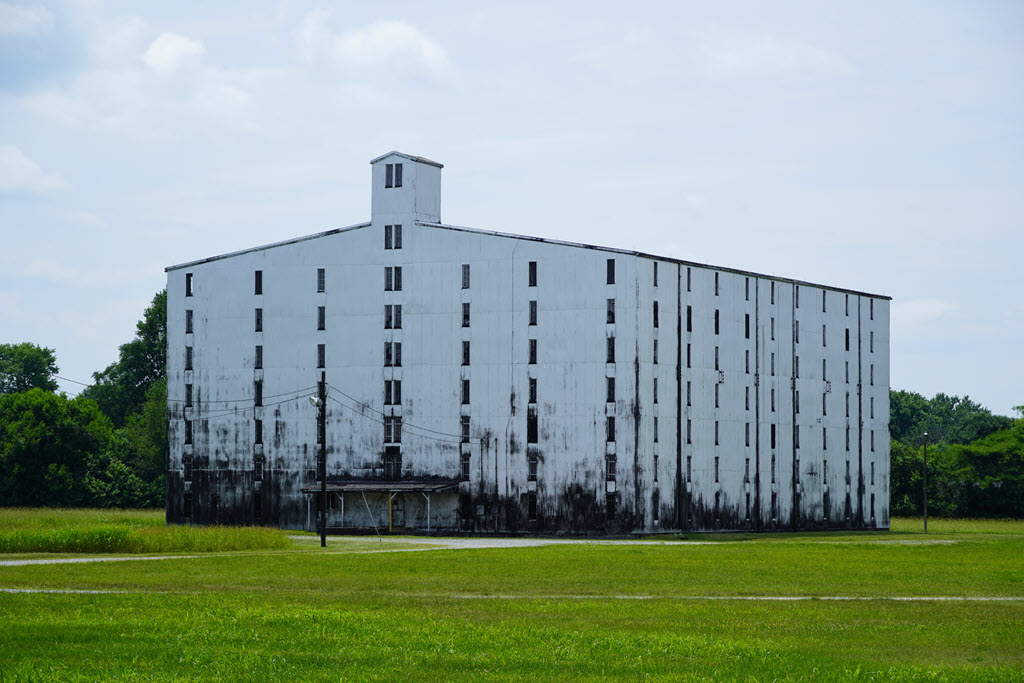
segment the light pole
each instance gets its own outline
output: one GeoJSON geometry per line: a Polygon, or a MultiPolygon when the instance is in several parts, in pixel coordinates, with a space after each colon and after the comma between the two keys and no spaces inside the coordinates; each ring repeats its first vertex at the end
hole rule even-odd
{"type": "Polygon", "coordinates": [[[321,372],[321,381],[318,384],[318,397],[309,397],[311,405],[318,408],[317,425],[317,438],[320,447],[318,461],[317,473],[321,483],[319,506],[318,524],[321,538],[321,548],[326,547],[327,484],[326,477],[326,389],[325,372],[321,372]]]}
{"type": "Polygon", "coordinates": [[[927,501],[927,455],[928,433],[924,431],[923,436],[924,445],[923,456],[923,505],[924,527],[924,533],[927,533],[928,518],[927,501]]]}

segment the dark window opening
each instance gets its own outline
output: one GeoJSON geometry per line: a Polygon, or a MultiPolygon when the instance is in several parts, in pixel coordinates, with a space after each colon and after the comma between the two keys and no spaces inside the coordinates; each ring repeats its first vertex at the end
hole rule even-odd
{"type": "Polygon", "coordinates": [[[393,173],[394,165],[392,164],[385,164],[385,188],[392,188],[394,185],[394,171],[393,173]]]}
{"type": "Polygon", "coordinates": [[[658,329],[659,325],[659,305],[656,300],[653,304],[653,327],[658,329]]]}
{"type": "Polygon", "coordinates": [[[187,383],[185,386],[185,407],[192,407],[193,403],[193,384],[187,383]]]}
{"type": "Polygon", "coordinates": [[[185,322],[185,333],[193,333],[193,310],[188,309],[184,312],[186,313],[185,322]]]}
{"type": "Polygon", "coordinates": [[[688,304],[686,314],[686,332],[692,332],[692,306],[688,304]]]}
{"type": "Polygon", "coordinates": [[[527,414],[527,444],[534,444],[538,443],[538,417],[535,411],[527,414]]]}
{"type": "Polygon", "coordinates": [[[615,259],[607,259],[606,270],[607,270],[606,277],[606,284],[610,285],[615,284],[615,259]]]}
{"type": "Polygon", "coordinates": [[[529,403],[537,403],[537,378],[529,378],[528,385],[529,387],[528,392],[528,397],[529,403]]]}
{"type": "Polygon", "coordinates": [[[254,369],[263,369],[263,345],[255,345],[255,356],[254,369]]]}
{"type": "Polygon", "coordinates": [[[615,299],[607,299],[607,318],[606,322],[609,324],[613,324],[615,321],[615,299]]]}
{"type": "Polygon", "coordinates": [[[613,336],[607,338],[607,351],[606,362],[611,363],[615,363],[615,337],[613,336]]]}
{"type": "Polygon", "coordinates": [[[384,225],[384,249],[389,250],[393,248],[393,225],[384,225]]]}
{"type": "Polygon", "coordinates": [[[745,338],[750,339],[750,313],[745,314],[745,338]]]}
{"type": "Polygon", "coordinates": [[[185,273],[185,296],[188,297],[193,296],[193,273],[185,273]]]}
{"type": "Polygon", "coordinates": [[[714,335],[720,335],[720,310],[716,308],[714,319],[714,335]]]}
{"type": "Polygon", "coordinates": [[[606,419],[606,442],[615,442],[615,416],[608,416],[606,419]]]}
{"type": "Polygon", "coordinates": [[[688,266],[687,271],[687,292],[691,292],[692,270],[688,266]]]}
{"type": "Polygon", "coordinates": [[[464,302],[462,305],[462,327],[470,327],[470,303],[464,302]]]}
{"type": "Polygon", "coordinates": [[[461,382],[461,402],[464,406],[470,404],[470,380],[464,378],[461,382]]]}
{"type": "Polygon", "coordinates": [[[461,477],[462,481],[470,481],[470,455],[467,453],[461,455],[461,477]]]}
{"type": "Polygon", "coordinates": [[[384,351],[384,367],[391,367],[393,364],[393,346],[392,342],[385,342],[384,351]]]}
{"type": "Polygon", "coordinates": [[[653,403],[658,405],[658,378],[653,378],[653,403]]]}
{"type": "Polygon", "coordinates": [[[319,306],[317,314],[317,330],[325,330],[325,318],[326,320],[325,306],[319,306]]]}
{"type": "Polygon", "coordinates": [[[719,297],[719,273],[716,272],[714,275],[714,295],[719,297]]]}
{"type": "Polygon", "coordinates": [[[719,456],[715,456],[714,461],[714,479],[715,483],[719,483],[720,479],[719,468],[720,460],[719,456]]]}
{"type": "Polygon", "coordinates": [[[185,432],[184,437],[184,444],[192,444],[193,440],[193,426],[191,420],[185,420],[184,423],[185,432]]]}
{"type": "Polygon", "coordinates": [[[402,342],[394,342],[394,367],[402,367],[402,342]]]}
{"type": "Polygon", "coordinates": [[[470,289],[470,264],[462,264],[462,289],[470,289]]]}
{"type": "Polygon", "coordinates": [[[606,377],[606,402],[611,403],[615,402],[615,377],[606,377]]]}
{"type": "Polygon", "coordinates": [[[185,370],[193,370],[193,346],[185,346],[185,370]]]}
{"type": "Polygon", "coordinates": [[[402,305],[394,305],[394,329],[402,329],[402,305]]]}
{"type": "Polygon", "coordinates": [[[263,295],[263,285],[262,270],[256,270],[254,274],[255,275],[254,290],[255,295],[263,295]]]}
{"type": "Polygon", "coordinates": [[[321,293],[325,292],[325,268],[317,268],[317,292],[321,293]]]}
{"type": "Polygon", "coordinates": [[[691,484],[692,480],[692,456],[687,456],[686,463],[686,482],[691,484]]]}
{"type": "Polygon", "coordinates": [[[398,224],[393,226],[394,228],[394,249],[402,249],[402,225],[398,224]]]}
{"type": "Polygon", "coordinates": [[[394,187],[398,188],[402,186],[403,182],[403,164],[397,162],[394,166],[394,187]]]}
{"type": "Polygon", "coordinates": [[[470,365],[470,341],[464,340],[462,342],[462,365],[466,366],[470,365]]]}
{"type": "Polygon", "coordinates": [[[527,505],[528,521],[535,522],[537,518],[537,495],[535,491],[532,491],[527,493],[527,505]]]}
{"type": "Polygon", "coordinates": [[[656,364],[658,363],[658,341],[656,338],[653,342],[653,363],[656,364]]]}
{"type": "Polygon", "coordinates": [[[255,380],[254,383],[254,404],[257,408],[263,405],[263,380],[255,380]]]}
{"type": "Polygon", "coordinates": [[[537,339],[529,339],[529,364],[537,364],[537,339]]]}
{"type": "Polygon", "coordinates": [[[263,332],[263,308],[255,308],[255,332],[263,332]]]}
{"type": "Polygon", "coordinates": [[[470,416],[466,415],[460,417],[461,437],[461,443],[470,443],[470,416]]]}
{"type": "Polygon", "coordinates": [[[745,300],[749,301],[750,297],[750,278],[746,276],[745,281],[745,300]]]}
{"type": "Polygon", "coordinates": [[[528,481],[537,481],[539,459],[537,455],[533,454],[528,456],[528,481]]]}
{"type": "Polygon", "coordinates": [[[658,263],[654,261],[653,266],[653,286],[658,287],[658,263]]]}
{"type": "MultiPolygon", "coordinates": [[[[772,424],[770,428],[770,448],[775,449],[776,447],[776,425],[772,424]]],[[[774,455],[773,457],[773,472],[774,470],[774,455]]]]}
{"type": "Polygon", "coordinates": [[[528,265],[528,286],[532,287],[537,286],[537,261],[530,261],[528,265]]]}
{"type": "Polygon", "coordinates": [[[537,325],[537,301],[531,300],[529,303],[529,325],[533,326],[537,325]]]}
{"type": "Polygon", "coordinates": [[[321,369],[325,368],[325,344],[317,344],[317,368],[321,369]]]}
{"type": "Polygon", "coordinates": [[[187,458],[183,460],[183,481],[191,482],[193,477],[193,463],[191,458],[187,458]]]}
{"type": "Polygon", "coordinates": [[[616,517],[616,499],[615,494],[606,494],[606,505],[607,519],[610,521],[614,521],[616,517]]]}
{"type": "Polygon", "coordinates": [[[263,421],[260,419],[254,419],[254,444],[263,444],[263,421]]]}

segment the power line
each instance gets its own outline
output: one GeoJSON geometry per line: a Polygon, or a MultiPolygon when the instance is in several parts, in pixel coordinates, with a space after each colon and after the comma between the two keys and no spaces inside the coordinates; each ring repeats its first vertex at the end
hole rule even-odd
{"type": "Polygon", "coordinates": [[[67,377],[61,377],[57,375],[52,376],[58,379],[58,380],[62,380],[66,382],[70,382],[73,384],[80,384],[83,386],[92,386],[91,384],[87,384],[84,382],[80,382],[77,380],[68,379],[67,377]]]}
{"type": "MultiPolygon", "coordinates": [[[[403,426],[410,427],[415,429],[445,436],[453,437],[461,440],[462,435],[443,432],[419,426],[409,423],[403,422],[403,426]]],[[[354,398],[337,388],[329,385],[329,389],[336,391],[359,405],[372,411],[382,416],[387,417],[384,413],[354,398]]]]}
{"type": "MultiPolygon", "coordinates": [[[[333,401],[354,412],[364,418],[372,421],[378,424],[385,425],[385,423],[360,411],[332,396],[328,396],[329,400],[333,401]]],[[[424,439],[428,439],[443,443],[450,443],[455,444],[462,443],[461,439],[455,440],[444,439],[423,434],[418,434],[414,432],[407,432],[407,435],[424,439]]],[[[403,421],[401,426],[405,427],[406,423],[403,421]]],[[[382,414],[384,417],[388,417],[382,414]]]]}
{"type": "MultiPolygon", "coordinates": [[[[253,401],[254,397],[250,396],[245,398],[237,399],[205,400],[195,402],[197,403],[245,403],[253,401]]],[[[301,394],[316,389],[316,385],[312,386],[272,395],[264,395],[264,398],[274,398],[288,395],[301,394]]],[[[184,403],[188,402],[184,399],[173,399],[168,397],[167,402],[184,403]]]]}

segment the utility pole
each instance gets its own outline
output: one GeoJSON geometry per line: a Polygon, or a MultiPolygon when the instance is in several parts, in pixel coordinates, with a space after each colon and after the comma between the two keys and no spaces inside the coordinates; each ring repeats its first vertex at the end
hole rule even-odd
{"type": "Polygon", "coordinates": [[[319,406],[318,417],[318,433],[320,444],[319,463],[319,477],[321,482],[320,503],[320,522],[321,548],[326,547],[327,484],[326,451],[326,384],[325,371],[322,371],[318,389],[319,406]]]}
{"type": "Polygon", "coordinates": [[[927,456],[928,432],[923,432],[924,446],[923,469],[923,506],[924,528],[924,533],[927,533],[928,514],[927,505],[927,456]]]}

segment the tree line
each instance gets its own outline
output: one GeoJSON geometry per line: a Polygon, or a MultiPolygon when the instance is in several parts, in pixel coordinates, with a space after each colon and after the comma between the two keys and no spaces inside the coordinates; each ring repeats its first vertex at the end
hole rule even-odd
{"type": "MultiPolygon", "coordinates": [[[[93,383],[73,399],[58,392],[55,350],[28,343],[0,345],[0,501],[11,506],[163,507],[165,491],[166,417],[166,289],[157,293],[137,324],[134,338],[119,348],[118,359],[93,376],[93,383]]],[[[997,415],[968,398],[938,393],[930,400],[919,394],[903,390],[890,392],[891,471],[890,476],[890,508],[893,515],[915,515],[922,510],[923,434],[928,433],[928,510],[933,514],[945,516],[1024,517],[1024,406],[1018,406],[1021,420],[997,415]]]]}
{"type": "Polygon", "coordinates": [[[1003,517],[1024,518],[1024,405],[1015,407],[1021,419],[995,415],[969,398],[937,394],[930,400],[917,393],[906,391],[890,391],[890,398],[890,509],[893,516],[920,514],[922,507],[925,439],[927,440],[928,488],[928,509],[930,514],[949,517],[1003,517]]]}
{"type": "Polygon", "coordinates": [[[120,347],[117,360],[93,376],[93,383],[74,398],[58,392],[56,377],[59,372],[54,350],[29,343],[0,344],[0,498],[6,506],[99,507],[163,507],[165,494],[166,410],[166,290],[157,293],[137,325],[135,338],[120,347]]]}

